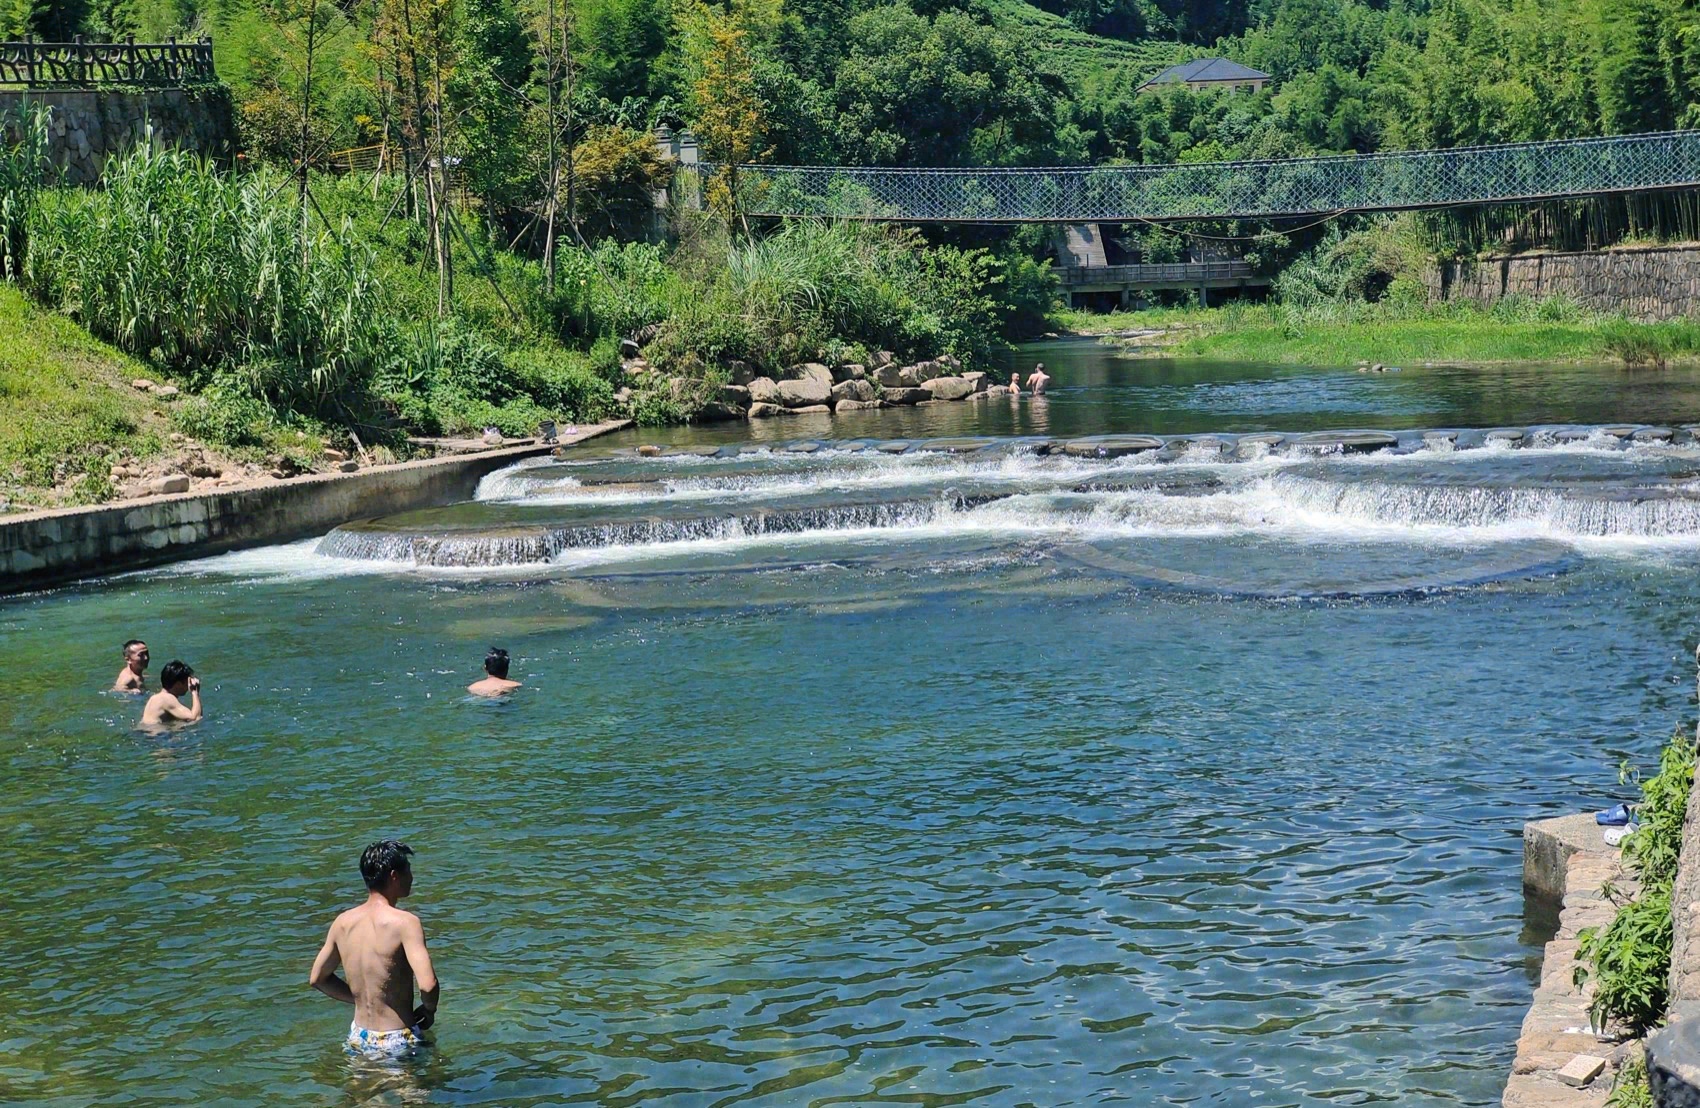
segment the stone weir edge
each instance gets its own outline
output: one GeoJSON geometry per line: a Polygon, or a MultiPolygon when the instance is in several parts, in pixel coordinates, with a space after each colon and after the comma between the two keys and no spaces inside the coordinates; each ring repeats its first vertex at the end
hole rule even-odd
{"type": "Polygon", "coordinates": [[[0,520],[0,594],[18,593],[169,562],[310,537],[356,519],[416,509],[471,498],[481,478],[499,468],[631,426],[623,419],[585,428],[553,445],[533,444],[369,468],[349,473],[313,474],[261,485],[150,497],[117,504],[35,511],[0,520]]]}

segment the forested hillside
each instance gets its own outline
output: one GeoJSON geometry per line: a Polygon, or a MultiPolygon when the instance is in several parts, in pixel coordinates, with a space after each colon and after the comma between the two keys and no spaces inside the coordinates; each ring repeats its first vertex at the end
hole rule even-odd
{"type": "MultiPolygon", "coordinates": [[[[1693,126],[1700,79],[1700,4],[1693,0],[1253,0],[1045,0],[1036,7],[1020,0],[736,0],[728,15],[745,37],[763,110],[763,157],[783,162],[1016,163],[1273,154],[1446,145],[1693,126]],[[1136,96],[1135,86],[1167,63],[1216,52],[1275,75],[1273,91],[1256,97],[1136,96]]],[[[378,68],[383,50],[373,33],[385,20],[408,20],[418,35],[445,33],[444,68],[459,88],[463,131],[490,122],[474,109],[480,83],[507,101],[541,99],[547,0],[320,0],[322,58],[315,125],[325,145],[345,147],[378,140],[384,117],[378,68]]],[[[253,143],[263,151],[284,148],[299,91],[309,0],[0,0],[0,32],[49,38],[212,34],[222,70],[241,96],[253,143]]],[[[706,19],[721,8],[694,0],[560,0],[579,116],[585,126],[691,124],[695,115],[706,19]]],[[[467,145],[486,145],[494,136],[466,134],[467,145]]]]}

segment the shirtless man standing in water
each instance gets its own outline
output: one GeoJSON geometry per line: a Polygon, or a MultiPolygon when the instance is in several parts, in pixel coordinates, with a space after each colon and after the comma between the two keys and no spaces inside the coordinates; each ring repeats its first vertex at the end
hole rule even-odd
{"type": "Polygon", "coordinates": [[[113,692],[140,693],[145,690],[145,674],[149,664],[150,657],[147,645],[141,640],[130,640],[124,644],[125,665],[119,672],[113,687],[113,692]]]}
{"type": "Polygon", "coordinates": [[[397,840],[383,840],[366,847],[359,864],[368,893],[365,903],[341,913],[331,925],[325,942],[311,969],[309,985],[328,996],[354,1006],[354,1016],[345,1045],[348,1052],[379,1060],[412,1057],[429,1042],[421,1034],[433,1024],[440,994],[419,917],[395,906],[412,891],[411,848],[397,840]],[[418,984],[420,1003],[414,1006],[414,985],[418,984]],[[340,965],[347,979],[335,975],[340,965]]]}

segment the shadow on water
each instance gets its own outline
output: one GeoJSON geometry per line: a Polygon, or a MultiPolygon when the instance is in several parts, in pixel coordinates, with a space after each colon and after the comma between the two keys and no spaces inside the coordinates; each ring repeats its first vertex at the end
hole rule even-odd
{"type": "Polygon", "coordinates": [[[1563,898],[1553,897],[1526,886],[1524,890],[1524,907],[1522,928],[1518,940],[1525,949],[1523,964],[1526,979],[1532,988],[1539,984],[1544,960],[1544,946],[1558,934],[1563,898]]]}

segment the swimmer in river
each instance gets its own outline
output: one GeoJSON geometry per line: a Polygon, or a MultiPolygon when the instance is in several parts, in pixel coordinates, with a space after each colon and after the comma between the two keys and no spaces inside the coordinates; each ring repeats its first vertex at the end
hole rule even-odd
{"type": "Polygon", "coordinates": [[[1021,390],[1018,371],[1012,371],[1009,383],[1009,390],[1012,396],[1020,394],[1021,390]]]}
{"type": "Polygon", "coordinates": [[[150,697],[145,706],[139,727],[157,729],[173,722],[196,722],[202,719],[203,711],[199,695],[200,681],[191,668],[180,660],[173,660],[163,667],[161,673],[162,690],[150,697]],[[186,707],[181,699],[186,693],[190,699],[186,707]]]}
{"type": "Polygon", "coordinates": [[[475,695],[490,697],[500,696],[522,686],[520,682],[508,679],[509,665],[509,656],[507,650],[491,647],[485,659],[486,677],[468,686],[468,692],[475,695]]]}
{"type": "Polygon", "coordinates": [[[116,677],[112,691],[130,693],[142,693],[145,689],[145,673],[148,668],[150,656],[147,645],[141,640],[129,640],[123,647],[125,664],[116,677]]]}
{"type": "Polygon", "coordinates": [[[1043,393],[1050,379],[1049,375],[1045,373],[1043,362],[1037,362],[1027,381],[1028,390],[1036,396],[1043,393]]]}
{"type": "Polygon", "coordinates": [[[411,848],[397,840],[385,840],[368,845],[360,857],[360,872],[368,891],[365,903],[340,913],[331,925],[324,944],[313,963],[308,984],[333,999],[354,1005],[354,1015],[345,1044],[346,1052],[380,1060],[410,1058],[430,1042],[421,1034],[433,1025],[441,989],[432,966],[421,921],[415,914],[398,908],[396,902],[412,893],[411,848]],[[414,987],[419,989],[419,1004],[414,1005],[414,987]]]}

